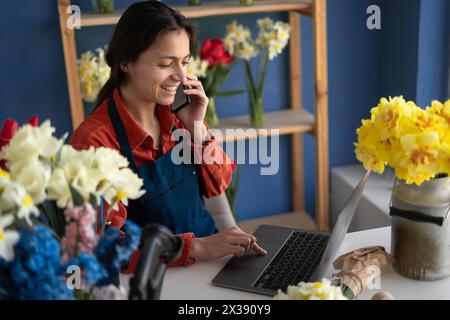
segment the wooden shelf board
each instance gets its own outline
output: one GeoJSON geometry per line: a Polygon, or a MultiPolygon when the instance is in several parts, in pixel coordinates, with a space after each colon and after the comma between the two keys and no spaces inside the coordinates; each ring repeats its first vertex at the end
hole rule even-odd
{"type": "MultiPolygon", "coordinates": [[[[281,11],[296,11],[310,15],[312,10],[312,0],[255,0],[254,4],[250,6],[244,6],[240,5],[238,0],[229,1],[208,2],[199,6],[177,5],[172,6],[172,7],[181,11],[187,18],[197,18],[211,16],[242,14],[281,11]]],[[[111,25],[116,24],[124,11],[122,10],[118,10],[111,13],[107,14],[89,13],[81,15],[81,26],[111,25]]]]}
{"type": "Polygon", "coordinates": [[[313,115],[304,109],[286,109],[280,111],[266,112],[264,115],[264,126],[261,128],[254,128],[249,125],[249,115],[245,115],[241,116],[224,118],[219,118],[219,126],[214,130],[219,130],[220,132],[216,132],[216,137],[218,141],[240,140],[256,138],[256,137],[289,134],[303,132],[312,132],[315,125],[315,119],[313,115]],[[233,132],[229,131],[227,133],[227,129],[233,129],[233,132]]]}
{"type": "Polygon", "coordinates": [[[317,230],[316,224],[312,217],[306,212],[291,212],[289,213],[279,214],[248,220],[243,221],[237,224],[242,230],[248,233],[253,233],[260,225],[264,224],[282,226],[286,227],[302,229],[311,230],[317,230]]]}

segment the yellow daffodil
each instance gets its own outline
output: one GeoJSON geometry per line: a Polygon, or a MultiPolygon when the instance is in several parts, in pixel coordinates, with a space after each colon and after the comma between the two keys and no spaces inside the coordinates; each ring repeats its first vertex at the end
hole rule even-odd
{"type": "MultiPolygon", "coordinates": [[[[425,132],[417,135],[409,134],[403,136],[400,141],[403,150],[394,151],[394,158],[396,158],[398,162],[394,163],[394,168],[400,167],[406,170],[407,175],[403,176],[398,177],[404,180],[408,183],[415,183],[419,185],[424,181],[431,179],[437,174],[440,166],[438,160],[439,160],[440,148],[439,136],[437,132],[434,131],[430,132],[425,132]],[[398,156],[399,151],[402,156],[398,156]]],[[[403,171],[398,170],[399,176],[403,171]]]]}
{"type": "Polygon", "coordinates": [[[434,177],[439,173],[450,174],[450,114],[450,100],[443,104],[437,101],[432,101],[432,106],[425,109],[420,108],[410,101],[406,101],[401,97],[381,98],[378,105],[371,109],[371,119],[361,121],[362,125],[357,131],[358,141],[355,145],[356,158],[363,163],[364,167],[382,173],[386,164],[395,169],[396,176],[406,182],[419,184],[434,177]]]}
{"type": "Polygon", "coordinates": [[[101,48],[96,49],[97,54],[95,54],[90,50],[82,54],[78,62],[78,69],[80,80],[80,84],[81,94],[83,99],[88,102],[93,102],[97,98],[97,94],[109,78],[110,76],[110,68],[107,63],[105,57],[105,50],[101,48]]]}

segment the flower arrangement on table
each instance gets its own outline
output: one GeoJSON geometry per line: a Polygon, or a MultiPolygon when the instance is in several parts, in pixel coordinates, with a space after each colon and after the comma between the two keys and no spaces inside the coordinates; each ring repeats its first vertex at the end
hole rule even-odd
{"type": "Polygon", "coordinates": [[[111,70],[106,61],[105,56],[105,49],[101,48],[97,48],[94,53],[93,51],[89,50],[83,53],[78,61],[78,70],[79,74],[81,95],[84,101],[91,103],[95,101],[100,90],[110,77],[110,72],[111,70]]]}
{"type": "Polygon", "coordinates": [[[13,134],[5,135],[8,141],[0,151],[0,158],[6,161],[7,170],[0,168],[0,299],[85,299],[124,298],[124,291],[117,284],[120,267],[127,262],[140,243],[140,228],[128,221],[123,228],[124,238],[116,228],[106,228],[104,223],[112,209],[117,207],[119,202],[127,203],[127,199],[136,199],[145,192],[141,189],[143,182],[129,169],[127,160],[114,149],[101,148],[77,151],[64,143],[66,135],[59,139],[53,136],[55,130],[47,120],[40,125],[25,124],[13,134]],[[110,205],[101,225],[98,224],[96,210],[102,198],[110,205]],[[102,229],[102,234],[96,234],[95,229],[102,229]]]}
{"type": "Polygon", "coordinates": [[[277,294],[272,298],[275,300],[347,300],[347,298],[343,293],[341,287],[332,285],[331,281],[325,278],[318,282],[301,282],[297,285],[292,286],[288,286],[286,293],[279,289],[277,294]]]}
{"type": "Polygon", "coordinates": [[[229,90],[219,92],[219,89],[228,78],[233,67],[233,63],[235,59],[224,47],[222,39],[218,38],[213,38],[211,39],[207,39],[202,42],[199,55],[194,56],[188,65],[188,73],[196,75],[202,83],[206,94],[209,99],[209,103],[205,117],[206,121],[210,127],[217,127],[219,122],[216,110],[215,99],[216,96],[231,96],[245,92],[245,90],[229,90]]]}
{"type": "Polygon", "coordinates": [[[290,37],[291,26],[287,23],[280,21],[275,22],[267,17],[262,19],[257,20],[259,31],[258,38],[254,40],[250,29],[234,21],[227,26],[227,32],[224,40],[225,48],[235,57],[244,61],[247,89],[249,97],[249,104],[250,122],[252,126],[260,127],[264,124],[263,113],[263,98],[265,79],[267,73],[268,63],[279,55],[287,45],[290,37]],[[261,52],[261,58],[257,75],[257,82],[252,73],[250,62],[252,58],[257,57],[261,52]]]}
{"type": "Polygon", "coordinates": [[[413,101],[406,102],[402,97],[382,98],[377,106],[371,109],[371,118],[362,120],[362,126],[357,130],[358,140],[355,151],[357,159],[363,163],[364,167],[382,174],[387,164],[395,170],[395,176],[403,180],[408,184],[414,183],[418,185],[432,178],[450,173],[450,99],[444,103],[433,101],[431,106],[424,109],[419,108],[413,101]]]}

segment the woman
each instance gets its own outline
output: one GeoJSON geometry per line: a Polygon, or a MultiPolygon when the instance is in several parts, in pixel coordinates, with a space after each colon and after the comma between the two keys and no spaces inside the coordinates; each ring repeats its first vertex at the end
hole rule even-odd
{"type": "Polygon", "coordinates": [[[110,215],[107,223],[111,226],[121,228],[127,218],[143,226],[148,223],[159,223],[165,225],[184,240],[183,255],[171,265],[187,265],[199,260],[210,260],[231,254],[242,256],[246,250],[252,249],[263,256],[267,252],[257,245],[254,236],[245,233],[236,226],[217,233],[214,220],[205,209],[202,196],[210,197],[219,195],[228,187],[232,176],[231,162],[209,131],[204,121],[208,100],[201,83],[195,76],[187,74],[186,69],[196,38],[197,30],[191,22],[178,12],[158,1],[143,1],[131,5],[124,13],[117,24],[106,54],[106,60],[111,69],[110,78],[99,93],[96,109],[74,132],[70,143],[77,149],[103,146],[116,149],[129,159],[130,167],[144,180],[145,196],[130,202],[127,208],[122,206],[110,215]],[[224,159],[223,163],[202,164],[174,164],[170,154],[177,142],[171,140],[172,131],[178,128],[186,129],[190,134],[201,138],[201,150],[214,148],[215,158],[224,159]],[[169,109],[174,100],[176,88],[180,85],[190,87],[183,92],[191,97],[191,104],[175,114],[169,109]]]}

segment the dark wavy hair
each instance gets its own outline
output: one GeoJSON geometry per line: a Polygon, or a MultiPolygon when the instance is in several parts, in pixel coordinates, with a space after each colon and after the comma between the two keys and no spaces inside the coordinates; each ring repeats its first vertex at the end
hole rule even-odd
{"type": "Polygon", "coordinates": [[[190,39],[190,52],[194,52],[195,44],[198,32],[198,27],[178,11],[158,1],[150,0],[135,3],[128,7],[119,20],[114,31],[105,56],[107,64],[111,67],[110,78],[105,84],[99,92],[96,103],[96,108],[105,100],[112,97],[114,90],[126,81],[126,74],[120,69],[120,64],[124,62],[131,62],[136,61],[140,54],[146,50],[167,32],[185,29],[190,39]]]}

